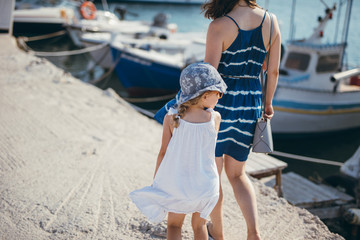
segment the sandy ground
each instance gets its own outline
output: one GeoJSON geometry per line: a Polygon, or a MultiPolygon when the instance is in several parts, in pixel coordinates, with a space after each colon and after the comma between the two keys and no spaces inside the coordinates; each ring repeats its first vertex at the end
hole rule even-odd
{"type": "MultiPolygon", "coordinates": [[[[70,76],[47,61],[22,52],[14,47],[14,42],[7,37],[0,36],[0,133],[0,239],[162,239],[165,234],[166,222],[154,226],[150,224],[129,199],[128,194],[132,190],[151,184],[157,153],[160,145],[162,127],[154,121],[138,113],[123,100],[116,96],[112,90],[103,91],[70,76]]],[[[261,233],[264,239],[343,239],[341,236],[331,233],[319,219],[305,210],[294,207],[276,196],[275,192],[258,181],[254,180],[258,201],[261,233]]],[[[246,239],[246,231],[245,222],[233,195],[231,187],[223,173],[225,233],[228,240],[246,239]]],[[[187,217],[183,229],[183,239],[192,239],[190,217],[187,217]]]]}

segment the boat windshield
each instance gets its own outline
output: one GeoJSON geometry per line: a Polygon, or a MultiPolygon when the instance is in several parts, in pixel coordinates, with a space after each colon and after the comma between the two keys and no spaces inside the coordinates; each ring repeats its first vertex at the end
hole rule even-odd
{"type": "Polygon", "coordinates": [[[306,71],[307,67],[308,68],[310,60],[310,55],[308,54],[294,52],[290,52],[288,56],[285,63],[285,67],[291,69],[299,70],[302,71],[306,71]]]}
{"type": "Polygon", "coordinates": [[[316,68],[316,72],[320,72],[318,73],[325,72],[334,72],[338,70],[340,62],[340,55],[338,54],[334,54],[330,55],[327,55],[319,56],[318,62],[316,68]]]}

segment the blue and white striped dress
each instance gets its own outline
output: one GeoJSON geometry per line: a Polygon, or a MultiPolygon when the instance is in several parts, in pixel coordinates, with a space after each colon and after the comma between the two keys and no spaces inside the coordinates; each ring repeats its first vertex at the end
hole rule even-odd
{"type": "Polygon", "coordinates": [[[261,115],[261,110],[262,92],[259,77],[264,60],[267,52],[264,45],[262,35],[262,26],[266,15],[266,11],[259,27],[252,30],[241,30],[234,19],[227,15],[237,26],[239,30],[237,37],[228,49],[223,52],[220,61],[218,70],[228,87],[226,92],[214,109],[219,112],[222,117],[216,148],[216,158],[226,154],[239,161],[243,161],[247,160],[255,129],[256,121],[261,115]]]}

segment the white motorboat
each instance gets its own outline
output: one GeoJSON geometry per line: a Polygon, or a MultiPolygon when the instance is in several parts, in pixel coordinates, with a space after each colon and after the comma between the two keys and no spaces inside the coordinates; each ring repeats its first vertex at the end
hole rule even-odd
{"type": "MultiPolygon", "coordinates": [[[[134,21],[121,20],[113,13],[109,11],[97,10],[91,2],[85,2],[79,7],[79,11],[74,11],[77,17],[72,21],[68,21],[65,25],[74,44],[78,46],[84,46],[81,41],[82,35],[88,33],[110,33],[114,34],[119,33],[130,36],[134,38],[139,38],[140,36],[147,35],[157,36],[163,38],[167,38],[172,33],[177,31],[177,24],[167,24],[167,15],[160,13],[154,17],[154,22],[134,21]],[[82,10],[87,3],[92,4],[93,8],[89,15],[85,15],[82,10]]],[[[99,40],[97,36],[95,38],[99,40]]]]}
{"type": "Polygon", "coordinates": [[[176,4],[193,5],[200,5],[204,3],[206,1],[204,0],[122,0],[122,2],[131,3],[148,3],[165,4],[176,4]]]}
{"type": "Polygon", "coordinates": [[[13,36],[29,36],[46,34],[53,33],[58,31],[65,30],[64,24],[69,21],[73,18],[75,14],[73,8],[64,5],[60,5],[55,7],[42,7],[31,9],[16,9],[13,14],[13,36]]]}
{"type": "MultiPolygon", "coordinates": [[[[273,101],[273,105],[275,110],[275,114],[272,120],[272,129],[274,133],[283,134],[297,134],[322,133],[343,130],[360,127],[360,86],[359,82],[360,68],[350,70],[344,69],[342,64],[346,42],[346,35],[340,44],[325,44],[321,42],[326,23],[332,18],[332,14],[335,9],[335,5],[332,9],[327,8],[325,16],[319,20],[319,25],[308,39],[288,42],[284,56],[280,66],[280,73],[278,85],[273,101]],[[339,69],[345,70],[339,72],[339,69]]],[[[352,0],[348,0],[346,21],[348,26],[350,15],[352,0]]]]}
{"type": "MultiPolygon", "coordinates": [[[[134,37],[130,35],[118,33],[112,33],[107,32],[103,33],[86,33],[82,35],[81,40],[81,44],[86,47],[90,47],[98,45],[104,43],[110,43],[114,44],[117,42],[124,44],[124,45],[142,49],[146,48],[157,52],[164,53],[171,53],[183,51],[184,46],[190,42],[199,42],[201,46],[205,46],[205,38],[204,34],[198,33],[176,33],[169,36],[170,37],[163,38],[151,35],[146,35],[134,37]]],[[[104,68],[111,68],[115,62],[111,54],[109,46],[106,46],[102,48],[95,51],[89,52],[94,62],[104,68]]],[[[201,48],[201,52],[205,49],[201,48]]]]}

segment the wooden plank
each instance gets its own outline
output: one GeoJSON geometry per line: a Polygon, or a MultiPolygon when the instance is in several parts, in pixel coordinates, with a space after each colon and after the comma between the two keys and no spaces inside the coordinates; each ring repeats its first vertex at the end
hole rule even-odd
{"type": "Polygon", "coordinates": [[[335,206],[331,207],[319,208],[311,208],[307,209],[308,211],[317,216],[321,219],[331,219],[341,217],[343,216],[344,209],[352,208],[357,206],[354,204],[347,204],[345,205],[335,206]]]}
{"type": "Polygon", "coordinates": [[[341,207],[339,206],[335,206],[335,207],[317,208],[313,208],[307,209],[308,211],[317,216],[321,219],[330,219],[337,218],[342,216],[341,211],[341,207]]]}
{"type": "MultiPolygon", "coordinates": [[[[293,172],[288,172],[290,173],[283,174],[282,177],[283,192],[284,198],[288,200],[292,204],[298,206],[309,208],[309,207],[324,206],[332,204],[336,204],[336,201],[348,202],[353,200],[353,198],[345,193],[341,192],[334,188],[329,187],[322,184],[318,185],[303,177],[293,172]]],[[[272,179],[264,184],[268,185],[273,186],[276,180],[272,179]]]]}
{"type": "Polygon", "coordinates": [[[246,172],[251,175],[254,175],[268,172],[275,171],[280,169],[281,170],[287,167],[287,163],[286,163],[275,158],[267,155],[266,154],[262,154],[250,153],[248,161],[246,165],[246,172]]]}
{"type": "Polygon", "coordinates": [[[341,191],[337,190],[337,189],[330,186],[324,185],[325,184],[321,184],[319,185],[323,188],[328,190],[327,191],[331,192],[338,197],[341,201],[348,202],[353,201],[354,199],[353,197],[341,191]]]}

